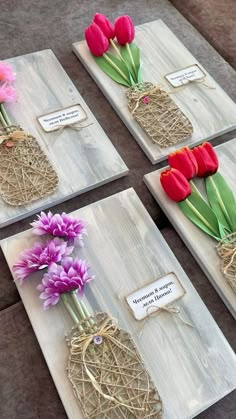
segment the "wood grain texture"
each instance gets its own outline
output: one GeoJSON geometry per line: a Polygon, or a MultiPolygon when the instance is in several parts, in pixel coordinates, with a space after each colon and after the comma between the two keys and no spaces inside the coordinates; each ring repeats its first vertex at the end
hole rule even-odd
{"type": "MultiPolygon", "coordinates": [[[[190,84],[186,87],[174,90],[164,77],[167,74],[196,63],[200,64],[178,39],[162,20],[157,20],[136,27],[136,33],[135,42],[139,46],[141,55],[143,80],[152,82],[156,84],[160,84],[168,91],[176,92],[171,95],[171,97],[190,120],[193,124],[194,132],[192,138],[181,143],[181,146],[198,144],[204,140],[208,140],[233,129],[236,127],[236,105],[207,72],[203,69],[206,74],[206,83],[214,89],[208,88],[198,83],[190,84]]],[[[127,107],[127,100],[125,94],[125,88],[112,81],[96,64],[84,40],[73,44],[73,50],[97,84],[150,160],[154,164],[164,160],[169,153],[180,146],[178,145],[163,149],[151,141],[131,115],[127,107]]]]}
{"type": "MultiPolygon", "coordinates": [[[[163,400],[164,406],[164,419],[190,419],[236,388],[236,358],[231,348],[157,228],[132,188],[76,211],[72,215],[85,219],[88,224],[88,236],[85,240],[85,247],[74,252],[88,261],[96,278],[86,290],[86,304],[94,311],[105,311],[119,320],[119,324],[131,333],[138,348],[143,357],[163,400]],[[181,310],[181,316],[195,327],[188,326],[167,312],[160,313],[146,322],[141,337],[139,338],[141,324],[135,320],[128,308],[125,298],[129,294],[160,276],[170,271],[175,272],[187,292],[176,304],[181,310]]],[[[67,413],[69,419],[83,419],[65,372],[68,350],[63,337],[71,326],[71,322],[60,303],[48,311],[43,311],[35,287],[39,281],[41,273],[36,273],[28,283],[18,288],[24,304],[67,413]]],[[[1,245],[10,269],[19,257],[19,252],[31,245],[35,239],[32,235],[33,231],[29,230],[1,241],[1,245]]]]}
{"type": "Polygon", "coordinates": [[[16,207],[9,206],[0,199],[0,228],[30,215],[44,208],[50,207],[82,193],[97,187],[127,174],[128,169],[116,150],[77,90],[50,49],[6,60],[13,66],[16,76],[15,86],[19,92],[19,99],[17,103],[6,106],[12,121],[20,125],[37,139],[41,147],[49,158],[59,177],[59,184],[55,193],[51,195],[26,206],[16,207]],[[60,132],[56,131],[49,133],[44,132],[37,120],[37,117],[78,103],[82,105],[89,118],[83,124],[92,124],[81,131],[77,131],[67,128],[60,132]]]}
{"type": "MultiPolygon", "coordinates": [[[[232,315],[236,318],[236,294],[231,287],[227,284],[226,280],[220,270],[220,259],[217,254],[216,249],[217,242],[205,234],[187,219],[175,203],[169,199],[162,189],[159,180],[162,168],[144,176],[144,181],[162,209],[172,223],[186,245],[200,265],[208,278],[228,308],[232,315]]],[[[216,147],[216,151],[220,162],[219,169],[220,172],[225,178],[236,195],[235,172],[236,174],[236,138],[226,143],[216,147]]],[[[199,189],[204,193],[203,183],[200,179],[196,179],[196,183],[199,189]]]]}

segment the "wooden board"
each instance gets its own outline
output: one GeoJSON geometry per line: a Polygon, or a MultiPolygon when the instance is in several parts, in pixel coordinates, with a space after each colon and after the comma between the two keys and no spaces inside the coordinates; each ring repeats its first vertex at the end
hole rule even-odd
{"type": "MultiPolygon", "coordinates": [[[[164,192],[159,182],[160,174],[163,168],[144,176],[144,181],[162,209],[172,223],[186,245],[200,265],[208,278],[232,314],[236,319],[236,294],[226,281],[220,270],[220,260],[216,252],[216,241],[205,234],[187,219],[174,202],[170,200],[164,192]]],[[[216,151],[220,162],[219,170],[228,182],[236,195],[235,172],[236,174],[236,138],[226,143],[216,147],[216,151]]],[[[200,190],[203,182],[198,180],[197,184],[200,190]]],[[[204,194],[204,189],[201,190],[204,194]]]]}
{"type": "MultiPolygon", "coordinates": [[[[152,82],[156,84],[160,84],[168,91],[176,92],[170,96],[189,118],[193,124],[194,132],[192,138],[181,143],[182,146],[198,144],[206,139],[211,139],[236,127],[236,105],[207,72],[204,68],[204,71],[207,75],[205,83],[213,88],[206,87],[198,83],[190,84],[186,88],[173,89],[163,76],[193,64],[199,63],[178,39],[162,20],[156,20],[136,27],[136,33],[135,42],[139,46],[141,54],[143,80],[152,82]]],[[[162,149],[151,141],[133,118],[128,110],[126,97],[124,92],[126,88],[119,85],[111,80],[96,64],[84,40],[73,44],[73,50],[97,84],[150,160],[154,164],[164,160],[169,153],[180,146],[181,145],[162,149]]]]}
{"type": "Polygon", "coordinates": [[[26,206],[16,207],[9,206],[0,199],[0,227],[5,226],[45,208],[53,206],[68,199],[118,178],[127,174],[128,169],[116,150],[77,90],[50,49],[6,60],[13,66],[16,76],[15,85],[19,93],[19,99],[17,103],[6,106],[12,121],[19,124],[36,138],[52,163],[59,177],[59,185],[54,194],[26,206]],[[79,132],[68,128],[60,132],[56,131],[48,133],[44,132],[37,120],[37,117],[78,103],[82,105],[88,116],[84,124],[92,124],[79,132]]]}
{"type": "MultiPolygon", "coordinates": [[[[88,224],[88,236],[85,240],[85,247],[75,252],[87,259],[96,278],[86,290],[86,302],[93,311],[105,311],[119,320],[119,324],[131,333],[159,391],[164,403],[164,419],[185,419],[193,417],[236,388],[236,358],[231,348],[157,228],[132,188],[74,212],[73,215],[85,219],[88,224]],[[175,273],[187,292],[176,304],[181,310],[182,316],[195,327],[188,326],[167,312],[163,312],[149,319],[146,323],[139,339],[141,324],[135,320],[128,308],[124,298],[129,294],[158,277],[171,271],[175,273]]],[[[63,337],[72,324],[60,304],[48,311],[43,311],[35,287],[41,274],[37,273],[28,283],[18,288],[22,299],[41,347],[60,396],[70,419],[83,419],[64,370],[67,362],[68,350],[63,337]]],[[[19,257],[19,252],[31,245],[35,239],[29,230],[1,241],[3,251],[10,269],[19,257]]]]}

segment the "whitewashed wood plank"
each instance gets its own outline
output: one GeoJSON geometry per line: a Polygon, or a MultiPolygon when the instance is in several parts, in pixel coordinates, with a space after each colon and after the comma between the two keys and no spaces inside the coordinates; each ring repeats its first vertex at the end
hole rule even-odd
{"type": "MultiPolygon", "coordinates": [[[[185,88],[177,89],[171,97],[192,122],[194,130],[193,136],[179,145],[172,147],[162,149],[151,141],[134,119],[128,110],[126,97],[124,92],[126,88],[121,86],[114,82],[98,67],[89,51],[85,41],[81,41],[73,44],[73,50],[97,84],[120,117],[132,134],[151,162],[155,164],[165,159],[168,154],[180,146],[189,145],[195,145],[206,139],[209,140],[236,127],[236,105],[207,72],[203,69],[207,76],[205,83],[214,88],[211,89],[199,84],[193,84],[189,85],[185,88]]],[[[167,81],[164,76],[165,75],[191,65],[197,63],[203,68],[200,64],[178,39],[162,20],[158,20],[137,26],[135,41],[140,49],[141,55],[143,80],[152,82],[156,84],[160,84],[168,91],[174,90],[167,81]]]]}
{"type": "MultiPolygon", "coordinates": [[[[85,240],[85,247],[74,252],[89,261],[96,278],[86,290],[86,300],[92,311],[106,310],[110,315],[118,318],[120,325],[131,333],[159,391],[164,403],[164,419],[190,419],[236,388],[236,357],[225,338],[210,314],[133,189],[127,190],[74,212],[73,215],[85,219],[88,223],[88,236],[85,240]],[[150,282],[157,277],[171,271],[175,272],[187,292],[178,302],[182,315],[195,327],[190,327],[168,313],[163,312],[148,320],[139,339],[140,323],[134,319],[125,302],[125,297],[132,292],[150,282]]],[[[65,373],[68,351],[63,337],[72,324],[60,304],[46,312],[42,310],[35,287],[40,277],[38,272],[29,282],[18,289],[28,314],[63,403],[70,419],[83,419],[65,373]]],[[[2,241],[1,245],[10,269],[19,257],[19,252],[31,245],[34,240],[31,229],[2,241]]]]}
{"type": "Polygon", "coordinates": [[[0,199],[0,228],[32,214],[40,210],[57,204],[82,193],[88,191],[127,174],[129,170],[77,90],[50,49],[38,52],[13,58],[7,60],[13,67],[16,74],[16,80],[15,85],[19,93],[19,99],[17,103],[6,106],[12,121],[19,124],[36,138],[52,163],[59,177],[59,185],[55,193],[51,195],[26,206],[16,207],[9,206],[0,199]],[[60,132],[56,131],[48,133],[44,132],[37,120],[37,117],[78,103],[82,105],[88,116],[84,124],[92,124],[79,132],[68,128],[60,132]]]}
{"type": "MultiPolygon", "coordinates": [[[[205,234],[187,219],[175,203],[169,199],[163,190],[160,184],[160,174],[163,168],[144,176],[144,181],[162,209],[170,220],[186,245],[200,265],[208,278],[228,308],[232,315],[236,318],[236,294],[233,290],[227,283],[223,275],[220,270],[220,259],[217,254],[216,249],[216,241],[205,234]]],[[[228,182],[236,195],[235,172],[236,174],[236,139],[234,139],[215,148],[220,162],[219,170],[228,182]]],[[[202,182],[198,179],[197,185],[201,190],[202,182]]]]}

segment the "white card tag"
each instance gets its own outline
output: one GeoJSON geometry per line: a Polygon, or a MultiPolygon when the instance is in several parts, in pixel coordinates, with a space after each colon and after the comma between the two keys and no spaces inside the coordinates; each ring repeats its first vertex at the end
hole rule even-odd
{"type": "Polygon", "coordinates": [[[49,132],[57,130],[67,125],[72,125],[83,121],[87,119],[87,115],[81,105],[77,104],[63,109],[58,110],[42,116],[38,117],[38,120],[44,131],[49,132]]]}
{"type": "Polygon", "coordinates": [[[204,79],[203,78],[207,76],[199,66],[200,65],[197,64],[190,66],[168,74],[164,76],[173,87],[178,87],[188,83],[191,81],[204,79]]]}
{"type": "Polygon", "coordinates": [[[176,273],[171,272],[167,274],[148,284],[144,287],[138,290],[126,297],[126,300],[136,320],[141,320],[153,313],[182,297],[186,292],[182,285],[175,274],[176,273]]]}

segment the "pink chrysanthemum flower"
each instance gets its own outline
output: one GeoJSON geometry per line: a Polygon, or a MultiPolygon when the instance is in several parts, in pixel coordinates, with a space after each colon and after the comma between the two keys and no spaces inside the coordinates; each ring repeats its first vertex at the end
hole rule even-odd
{"type": "Polygon", "coordinates": [[[20,281],[21,285],[27,277],[32,273],[39,270],[49,267],[52,263],[56,263],[61,261],[63,257],[71,254],[74,249],[74,246],[68,246],[66,242],[58,238],[54,238],[56,239],[51,240],[46,243],[37,243],[30,249],[25,250],[20,256],[21,260],[15,264],[14,263],[13,269],[16,275],[16,279],[20,281]]]}
{"type": "Polygon", "coordinates": [[[70,257],[62,259],[61,265],[57,265],[56,263],[51,264],[48,273],[44,274],[41,284],[38,285],[37,288],[41,293],[39,298],[44,300],[44,309],[46,309],[53,305],[57,304],[60,298],[61,294],[72,292],[76,292],[78,297],[83,295],[84,289],[85,284],[93,279],[95,277],[88,273],[89,267],[85,260],[73,259],[70,257]]]}
{"type": "Polygon", "coordinates": [[[0,62],[0,81],[9,82],[14,81],[15,79],[15,75],[12,68],[9,64],[4,62],[0,62]]]}
{"type": "Polygon", "coordinates": [[[13,102],[17,101],[18,97],[18,94],[16,90],[13,86],[8,86],[6,82],[4,85],[0,86],[0,103],[13,102]]]}
{"type": "Polygon", "coordinates": [[[57,214],[53,215],[49,210],[48,215],[43,212],[38,216],[38,220],[34,221],[31,225],[33,226],[33,233],[37,235],[41,235],[48,234],[58,237],[62,237],[65,239],[70,240],[74,245],[78,245],[83,246],[83,235],[87,234],[84,221],[70,216],[63,212],[62,214],[57,214]]]}

